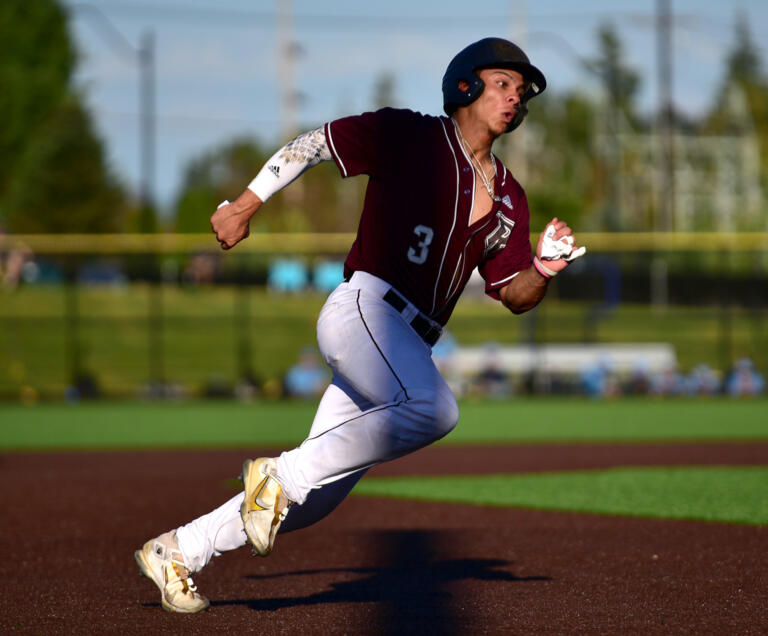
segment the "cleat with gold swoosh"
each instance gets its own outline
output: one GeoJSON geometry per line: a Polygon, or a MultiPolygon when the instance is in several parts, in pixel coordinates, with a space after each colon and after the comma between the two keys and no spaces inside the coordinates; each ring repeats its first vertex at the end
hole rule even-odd
{"type": "Polygon", "coordinates": [[[244,485],[245,497],[240,509],[245,531],[256,555],[266,556],[271,553],[277,532],[292,503],[285,495],[277,476],[277,464],[274,458],[261,458],[253,460],[246,460],[243,465],[242,478],[244,485]]]}
{"type": "Polygon", "coordinates": [[[156,538],[146,542],[140,550],[135,551],[134,555],[141,574],[154,582],[161,592],[162,606],[166,611],[180,613],[195,613],[203,611],[209,607],[209,601],[205,597],[198,593],[183,559],[176,540],[176,534],[175,530],[163,534],[156,538]]]}

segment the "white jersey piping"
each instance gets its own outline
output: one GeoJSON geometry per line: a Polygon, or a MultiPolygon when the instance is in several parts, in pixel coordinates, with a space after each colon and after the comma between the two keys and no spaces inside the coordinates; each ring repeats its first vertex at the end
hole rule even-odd
{"type": "Polygon", "coordinates": [[[454,126],[454,135],[459,146],[466,160],[472,167],[473,178],[472,181],[472,201],[468,217],[467,227],[471,227],[474,208],[475,198],[475,192],[476,182],[474,165],[466,151],[458,135],[456,128],[458,124],[452,119],[454,126]]]}
{"type": "Polygon", "coordinates": [[[444,121],[440,118],[440,122],[449,148],[454,158],[454,162],[456,167],[456,190],[454,212],[452,226],[445,244],[445,246],[433,292],[433,298],[430,315],[434,314],[437,302],[437,294],[439,283],[448,249],[456,224],[459,201],[460,183],[460,174],[458,161],[446,129],[444,121]]]}
{"type": "Polygon", "coordinates": [[[341,168],[343,172],[343,177],[348,177],[348,172],[341,157],[337,152],[332,138],[331,126],[331,122],[329,122],[326,129],[327,131],[327,138],[334,156],[336,157],[341,168]]]}
{"type": "MultiPolygon", "coordinates": [[[[476,234],[486,228],[491,223],[493,219],[497,218],[498,212],[497,215],[488,215],[489,218],[478,228],[474,230],[466,241],[458,262],[456,268],[457,272],[459,264],[461,264],[461,273],[459,276],[458,281],[460,281],[463,276],[463,272],[467,262],[464,256],[469,245],[476,234]]],[[[456,280],[456,272],[454,272],[454,277],[452,280],[451,285],[445,299],[446,303],[454,293],[453,285],[453,281],[456,280]]],[[[456,291],[458,291],[458,284],[456,287],[456,291]]]]}
{"type": "Polygon", "coordinates": [[[491,287],[495,287],[495,286],[500,284],[511,280],[517,276],[520,272],[519,271],[505,278],[495,282],[490,283],[491,287]]]}
{"type": "Polygon", "coordinates": [[[443,300],[446,301],[452,295],[454,282],[455,282],[457,277],[457,273],[459,270],[459,265],[463,266],[462,267],[462,274],[463,272],[463,267],[464,253],[463,250],[456,265],[453,276],[450,283],[447,294],[443,300]]]}

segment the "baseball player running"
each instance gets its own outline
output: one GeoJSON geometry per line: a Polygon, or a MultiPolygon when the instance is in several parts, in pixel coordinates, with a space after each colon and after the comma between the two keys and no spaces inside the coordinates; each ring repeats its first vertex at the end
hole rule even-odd
{"type": "Polygon", "coordinates": [[[433,363],[430,353],[475,267],[485,280],[485,292],[516,314],[530,310],[544,298],[549,280],[583,254],[566,223],[554,217],[540,237],[533,255],[529,239],[529,213],[524,190],[491,150],[495,139],[523,124],[528,102],[546,88],[545,78],[517,45],[502,39],[488,38],[469,45],[452,59],[442,81],[444,117],[388,108],[340,119],[300,136],[274,154],[244,192],[232,204],[223,204],[211,217],[212,228],[222,248],[229,249],[248,236],[250,219],[272,195],[321,161],[334,161],[343,178],[363,174],[369,177],[358,233],[345,262],[345,280],[328,298],[317,321],[318,347],[333,372],[332,383],[323,395],[307,438],[301,445],[276,457],[244,461],[242,476],[245,490],[208,514],[148,541],[134,554],[140,569],[161,590],[163,607],[171,612],[194,613],[208,608],[208,600],[197,591],[191,577],[217,555],[250,543],[255,553],[268,556],[278,534],[308,526],[332,512],[369,468],[426,446],[448,434],[458,422],[457,402],[433,363]]]}

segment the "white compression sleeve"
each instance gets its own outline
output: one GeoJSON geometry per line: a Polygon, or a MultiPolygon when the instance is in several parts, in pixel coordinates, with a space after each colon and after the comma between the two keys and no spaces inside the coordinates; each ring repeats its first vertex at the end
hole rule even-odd
{"type": "Polygon", "coordinates": [[[277,192],[291,183],[308,169],[323,161],[327,161],[332,159],[325,136],[323,127],[303,134],[289,142],[272,156],[249,185],[248,188],[264,202],[277,192]]]}

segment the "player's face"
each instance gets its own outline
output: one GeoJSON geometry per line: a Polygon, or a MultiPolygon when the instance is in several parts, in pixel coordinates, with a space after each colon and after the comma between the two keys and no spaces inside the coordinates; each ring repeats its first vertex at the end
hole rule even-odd
{"type": "Polygon", "coordinates": [[[529,87],[529,83],[527,83],[519,72],[507,69],[483,69],[478,74],[485,84],[483,92],[475,103],[477,107],[477,113],[488,125],[489,129],[497,135],[501,135],[518,112],[522,99],[529,87]]]}

